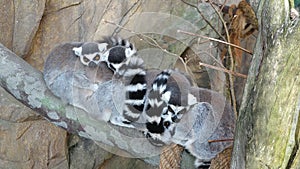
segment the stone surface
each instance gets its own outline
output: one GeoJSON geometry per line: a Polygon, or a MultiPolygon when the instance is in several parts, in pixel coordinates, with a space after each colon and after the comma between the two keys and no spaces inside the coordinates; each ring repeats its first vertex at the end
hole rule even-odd
{"type": "Polygon", "coordinates": [[[102,164],[99,168],[100,169],[119,169],[121,167],[122,169],[122,167],[130,169],[132,168],[143,169],[156,169],[157,167],[152,166],[148,164],[145,164],[142,160],[131,158],[126,158],[118,156],[113,156],[112,158],[102,164]]]}
{"type": "Polygon", "coordinates": [[[27,54],[31,45],[33,39],[39,27],[44,11],[46,0],[30,0],[25,2],[23,1],[14,1],[14,21],[13,42],[13,50],[18,56],[22,56],[22,57],[27,54]]]}
{"type": "Polygon", "coordinates": [[[0,164],[1,168],[18,168],[22,169],[55,168],[67,168],[68,166],[67,155],[66,157],[67,151],[65,148],[66,144],[66,132],[50,123],[44,120],[30,121],[19,123],[14,123],[2,120],[0,120],[0,164]]]}
{"type": "Polygon", "coordinates": [[[8,93],[1,87],[0,88],[0,109],[1,107],[0,115],[0,119],[3,120],[16,123],[18,122],[22,122],[30,120],[41,119],[41,117],[36,113],[29,108],[28,108],[23,105],[8,93]]]}
{"type": "Polygon", "coordinates": [[[110,159],[113,155],[103,149],[93,141],[88,139],[82,138],[79,137],[75,135],[71,135],[69,138],[69,158],[70,164],[69,162],[69,167],[73,169],[97,169],[99,165],[103,163],[105,161],[110,159]]]}
{"type": "MultiPolygon", "coordinates": [[[[156,0],[143,1],[137,0],[124,1],[100,0],[66,0],[62,2],[58,0],[43,0],[17,1],[1,0],[0,5],[0,32],[6,32],[0,34],[0,42],[20,56],[37,69],[42,70],[44,62],[51,50],[59,43],[74,41],[95,41],[106,35],[118,34],[124,37],[132,37],[139,48],[151,58],[146,63],[157,68],[169,68],[174,66],[178,58],[186,49],[193,37],[176,33],[178,29],[194,32],[201,32],[205,34],[210,32],[209,28],[195,9],[184,4],[179,0],[174,1],[168,0],[158,4],[156,0]],[[157,50],[158,46],[149,45],[151,38],[157,40],[159,46],[169,51],[157,50]],[[110,21],[135,31],[133,33],[105,21],[110,21]],[[140,41],[139,33],[151,34],[150,39],[145,37],[140,41]],[[153,51],[157,51],[156,56],[158,62],[153,62],[153,51]]],[[[103,167],[112,167],[120,160],[125,160],[124,165],[148,168],[153,168],[139,160],[113,156],[111,160],[107,160],[111,155],[89,140],[81,140],[70,142],[68,146],[66,141],[67,137],[66,132],[43,120],[35,113],[22,105],[4,91],[0,91],[0,148],[0,166],[5,168],[65,168],[79,166],[86,168],[97,168],[97,164],[105,161],[103,167]],[[68,148],[71,153],[68,155],[68,148]]],[[[200,4],[201,9],[205,10],[210,5],[200,4]]],[[[204,12],[206,17],[213,19],[213,15],[204,12]]]]}
{"type": "Polygon", "coordinates": [[[13,168],[28,169],[51,168],[68,168],[66,141],[66,133],[65,131],[42,119],[39,115],[16,100],[0,87],[0,153],[0,168],[6,169],[13,168]]]}
{"type": "Polygon", "coordinates": [[[8,48],[15,52],[18,55],[24,57],[29,51],[31,44],[32,46],[32,41],[39,27],[44,11],[45,4],[45,0],[41,0],[19,1],[15,1],[5,0],[0,2],[1,13],[0,22],[1,23],[0,30],[6,31],[0,35],[0,42],[4,44],[8,48]]]}
{"type": "Polygon", "coordinates": [[[0,41],[3,45],[12,50],[12,46],[13,40],[12,42],[13,37],[14,17],[14,8],[13,1],[11,0],[3,0],[1,1],[0,2],[0,29],[1,31],[5,30],[5,33],[1,33],[0,36],[0,41]]]}

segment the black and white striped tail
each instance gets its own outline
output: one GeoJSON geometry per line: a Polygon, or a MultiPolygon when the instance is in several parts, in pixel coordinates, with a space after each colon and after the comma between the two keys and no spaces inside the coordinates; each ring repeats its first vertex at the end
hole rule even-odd
{"type": "Polygon", "coordinates": [[[136,54],[136,49],[133,44],[126,40],[122,39],[119,37],[107,37],[105,40],[106,43],[108,43],[108,49],[104,54],[102,58],[107,64],[109,68],[113,70],[116,78],[121,79],[125,86],[125,94],[124,109],[122,115],[126,121],[123,123],[128,123],[133,122],[138,120],[140,116],[144,109],[145,101],[145,97],[147,88],[146,81],[146,72],[144,68],[143,60],[135,56],[136,54]]]}
{"type": "Polygon", "coordinates": [[[146,80],[146,72],[144,68],[143,61],[143,60],[137,57],[132,57],[127,60],[120,68],[118,74],[120,76],[124,79],[126,96],[125,101],[123,115],[129,122],[137,121],[139,118],[144,109],[145,104],[147,87],[146,80]]]}
{"type": "Polygon", "coordinates": [[[146,112],[146,121],[147,119],[146,126],[147,128],[150,133],[160,133],[164,132],[165,127],[162,121],[163,121],[162,116],[163,112],[165,112],[168,106],[168,103],[171,96],[171,92],[167,90],[167,84],[168,80],[171,75],[172,71],[170,70],[165,70],[158,74],[157,76],[152,84],[152,87],[148,95],[148,106],[146,112]]]}
{"type": "Polygon", "coordinates": [[[106,43],[108,44],[107,48],[109,48],[117,46],[122,46],[126,48],[130,48],[132,50],[136,50],[135,46],[126,39],[122,39],[121,37],[115,36],[107,36],[109,37],[104,37],[104,40],[99,40],[98,43],[106,43]]]}

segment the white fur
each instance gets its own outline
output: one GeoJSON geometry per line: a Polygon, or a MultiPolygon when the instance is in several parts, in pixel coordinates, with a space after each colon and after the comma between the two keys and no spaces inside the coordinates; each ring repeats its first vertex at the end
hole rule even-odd
{"type": "Polygon", "coordinates": [[[155,116],[151,116],[151,117],[147,115],[147,121],[151,123],[155,122],[159,124],[161,120],[161,117],[155,116]]]}
{"type": "Polygon", "coordinates": [[[139,90],[142,90],[147,88],[146,84],[141,84],[139,83],[135,85],[130,85],[126,86],[126,91],[135,92],[139,90]]]}
{"type": "Polygon", "coordinates": [[[148,101],[151,106],[152,107],[156,107],[157,106],[158,107],[163,104],[163,101],[159,101],[155,98],[156,99],[149,99],[149,101],[148,101]]]}
{"type": "Polygon", "coordinates": [[[133,118],[137,118],[141,115],[138,113],[133,113],[129,110],[126,108],[125,112],[123,113],[133,118]]]}
{"type": "Polygon", "coordinates": [[[82,51],[82,47],[74,47],[73,49],[74,53],[78,56],[81,56],[82,51]]]}
{"type": "Polygon", "coordinates": [[[197,98],[193,95],[189,93],[188,96],[188,105],[193,105],[197,103],[197,98]]]}
{"type": "Polygon", "coordinates": [[[99,53],[100,52],[102,53],[107,50],[107,48],[108,44],[106,43],[102,43],[98,44],[99,53]]]}
{"type": "Polygon", "coordinates": [[[130,99],[126,100],[125,101],[126,104],[135,105],[142,105],[144,102],[143,98],[142,100],[128,100],[130,99]]]}
{"type": "Polygon", "coordinates": [[[167,103],[168,103],[171,97],[171,92],[170,91],[166,91],[168,92],[163,93],[161,97],[161,99],[167,103]]]}
{"type": "Polygon", "coordinates": [[[141,75],[146,73],[142,73],[145,72],[144,69],[139,68],[137,69],[128,69],[124,72],[123,76],[125,76],[126,77],[135,75],[140,74],[141,75]]]}

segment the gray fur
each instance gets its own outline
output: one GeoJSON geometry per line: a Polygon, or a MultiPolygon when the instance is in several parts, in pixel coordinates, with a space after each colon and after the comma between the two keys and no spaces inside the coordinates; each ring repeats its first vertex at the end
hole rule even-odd
{"type": "MultiPolygon", "coordinates": [[[[143,65],[142,60],[138,59],[128,60],[127,67],[120,67],[123,71],[118,78],[113,78],[113,72],[109,69],[105,63],[101,63],[96,67],[90,67],[83,65],[75,54],[72,49],[81,47],[84,43],[67,43],[58,46],[51,52],[45,64],[44,71],[44,78],[49,89],[57,96],[67,103],[86,110],[88,116],[96,120],[109,121],[116,125],[124,127],[134,127],[142,131],[146,131],[144,124],[147,120],[146,115],[144,111],[136,121],[131,124],[124,124],[122,120],[126,120],[122,114],[124,109],[126,97],[126,84],[130,81],[130,77],[135,73],[130,73],[126,74],[126,72],[133,72],[131,68],[135,69],[143,65]]],[[[232,142],[224,142],[208,143],[208,140],[229,139],[233,138],[233,134],[235,121],[233,113],[230,106],[226,101],[224,97],[217,93],[210,90],[194,87],[186,76],[179,72],[173,71],[167,82],[167,86],[172,90],[170,100],[175,103],[188,108],[179,117],[179,121],[174,122],[171,118],[172,114],[161,114],[165,110],[159,110],[156,116],[162,117],[170,122],[170,126],[166,127],[164,132],[155,136],[161,143],[168,144],[173,142],[182,145],[193,155],[197,158],[197,162],[205,162],[209,161],[224,149],[232,144],[232,142]],[[197,104],[191,104],[187,101],[190,93],[196,98],[197,104]]],[[[152,83],[156,77],[161,71],[157,70],[149,70],[145,73],[146,77],[148,95],[151,88],[152,83]]],[[[152,96],[156,99],[161,99],[157,96],[152,96]]]]}

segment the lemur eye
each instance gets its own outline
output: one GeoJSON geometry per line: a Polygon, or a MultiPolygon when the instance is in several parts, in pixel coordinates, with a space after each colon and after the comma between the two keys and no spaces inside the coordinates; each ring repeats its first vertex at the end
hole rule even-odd
{"type": "Polygon", "coordinates": [[[171,118],[173,122],[177,123],[179,120],[177,117],[178,116],[174,116],[171,118]]]}
{"type": "Polygon", "coordinates": [[[86,57],[84,55],[83,60],[85,62],[89,62],[90,60],[86,57]]]}
{"type": "Polygon", "coordinates": [[[100,56],[98,54],[92,59],[95,61],[96,61],[100,60],[100,56]]]}
{"type": "Polygon", "coordinates": [[[165,121],[167,122],[164,122],[164,125],[167,129],[170,125],[170,122],[169,121],[165,121]]]}

